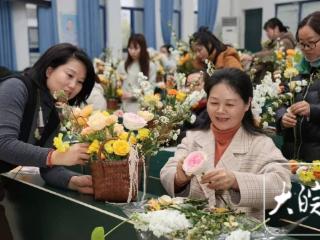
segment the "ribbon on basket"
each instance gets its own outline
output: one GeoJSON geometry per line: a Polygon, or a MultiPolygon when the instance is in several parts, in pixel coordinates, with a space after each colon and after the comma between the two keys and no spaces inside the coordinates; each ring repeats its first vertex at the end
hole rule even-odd
{"type": "Polygon", "coordinates": [[[138,174],[139,170],[139,162],[142,161],[143,167],[143,192],[142,201],[144,200],[146,192],[146,171],[145,160],[143,156],[140,160],[138,152],[135,146],[131,146],[128,161],[129,169],[130,185],[128,197],[127,201],[128,203],[131,201],[132,197],[134,194],[134,192],[136,192],[136,196],[138,196],[139,178],[138,174]]]}

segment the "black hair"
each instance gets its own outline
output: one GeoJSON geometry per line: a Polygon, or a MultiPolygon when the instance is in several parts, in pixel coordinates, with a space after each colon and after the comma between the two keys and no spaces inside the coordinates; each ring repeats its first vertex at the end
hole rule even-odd
{"type": "Polygon", "coordinates": [[[171,53],[171,50],[169,50],[173,48],[174,47],[170,44],[165,44],[161,46],[161,48],[165,48],[170,56],[171,53]]]}
{"type": "Polygon", "coordinates": [[[299,24],[297,29],[296,36],[297,41],[299,41],[299,38],[298,33],[301,28],[307,25],[311,28],[318,34],[320,35],[320,11],[315,11],[304,18],[299,24]]]}
{"type": "Polygon", "coordinates": [[[283,25],[283,23],[277,18],[272,18],[270,19],[266,22],[265,23],[263,28],[265,29],[263,30],[267,30],[267,28],[276,29],[274,28],[278,27],[280,32],[288,32],[288,27],[283,25]]]}
{"type": "Polygon", "coordinates": [[[71,44],[67,43],[63,43],[52,46],[48,49],[38,60],[32,67],[27,69],[24,74],[32,79],[39,87],[43,89],[47,89],[47,77],[46,73],[48,68],[50,67],[54,69],[58,67],[67,63],[70,59],[75,59],[83,63],[86,69],[86,76],[81,91],[72,99],[68,102],[71,104],[79,105],[80,103],[85,101],[89,96],[93,88],[95,81],[96,76],[92,62],[86,53],[81,49],[71,44]]]}
{"type": "MultiPolygon", "coordinates": [[[[253,87],[249,76],[243,71],[236,68],[225,68],[223,69],[216,70],[212,76],[205,74],[205,84],[204,89],[206,93],[208,98],[211,90],[214,86],[220,83],[225,83],[232,88],[235,92],[239,94],[243,101],[248,104],[250,100],[253,96],[253,87]]],[[[242,125],[245,130],[249,133],[255,135],[263,132],[255,125],[253,116],[252,111],[250,106],[248,110],[245,114],[242,120],[242,125]]],[[[210,127],[211,121],[207,111],[201,116],[200,123],[198,129],[209,129],[210,127]]]]}
{"type": "Polygon", "coordinates": [[[193,34],[189,41],[189,44],[191,48],[195,44],[203,45],[206,49],[208,52],[210,56],[215,49],[216,51],[216,56],[220,55],[219,54],[227,49],[227,46],[218,39],[213,33],[208,30],[208,27],[202,26],[201,26],[198,31],[193,34]]]}

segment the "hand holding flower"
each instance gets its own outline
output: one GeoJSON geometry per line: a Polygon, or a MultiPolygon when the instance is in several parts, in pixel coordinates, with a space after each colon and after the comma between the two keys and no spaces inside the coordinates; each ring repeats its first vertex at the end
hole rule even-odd
{"type": "Polygon", "coordinates": [[[175,178],[174,181],[175,188],[175,192],[178,192],[182,190],[184,186],[186,186],[190,181],[192,177],[193,176],[187,176],[184,170],[183,169],[183,165],[184,159],[181,159],[178,163],[177,165],[175,178]]]}
{"type": "Polygon", "coordinates": [[[297,115],[295,115],[290,111],[289,111],[285,113],[282,118],[281,122],[283,127],[287,128],[291,128],[295,127],[297,123],[296,116],[297,115]]]}
{"type": "Polygon", "coordinates": [[[55,151],[52,153],[51,160],[52,165],[61,165],[70,166],[80,164],[84,164],[90,157],[88,153],[87,152],[89,144],[83,143],[79,143],[71,146],[67,151],[63,152],[55,151]]]}
{"type": "Polygon", "coordinates": [[[290,108],[291,112],[296,115],[308,117],[310,116],[310,104],[308,102],[304,101],[300,101],[298,102],[293,104],[290,108]]]}
{"type": "Polygon", "coordinates": [[[202,179],[201,184],[207,184],[208,187],[212,189],[219,190],[228,190],[230,189],[239,190],[238,182],[237,181],[233,172],[225,169],[214,169],[214,170],[202,176],[202,179]]]}
{"type": "Polygon", "coordinates": [[[75,190],[81,193],[88,194],[93,194],[92,179],[92,177],[88,175],[84,175],[80,176],[72,176],[70,179],[68,186],[69,189],[75,190]]]}

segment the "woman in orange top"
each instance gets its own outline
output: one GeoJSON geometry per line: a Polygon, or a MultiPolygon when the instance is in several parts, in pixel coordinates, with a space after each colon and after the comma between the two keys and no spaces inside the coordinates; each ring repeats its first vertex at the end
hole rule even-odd
{"type": "Polygon", "coordinates": [[[240,62],[240,58],[236,50],[236,49],[226,45],[220,41],[217,37],[210,32],[207,27],[200,27],[198,31],[194,33],[190,40],[190,46],[195,54],[196,58],[193,62],[193,67],[198,70],[202,70],[206,69],[205,59],[209,59],[214,65],[216,69],[218,69],[230,67],[235,68],[242,69],[242,66],[240,62]]]}

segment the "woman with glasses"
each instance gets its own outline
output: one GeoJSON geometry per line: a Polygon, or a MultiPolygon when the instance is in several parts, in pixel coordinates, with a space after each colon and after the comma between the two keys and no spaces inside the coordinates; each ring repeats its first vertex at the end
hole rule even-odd
{"type": "Polygon", "coordinates": [[[285,157],[301,159],[308,162],[315,160],[320,159],[320,83],[319,79],[320,61],[320,10],[309,15],[300,22],[296,35],[298,46],[301,50],[304,57],[300,64],[297,67],[301,76],[301,79],[307,80],[308,84],[301,92],[296,95],[295,102],[288,109],[279,109],[278,128],[284,135],[284,143],[282,150],[285,157]]]}

